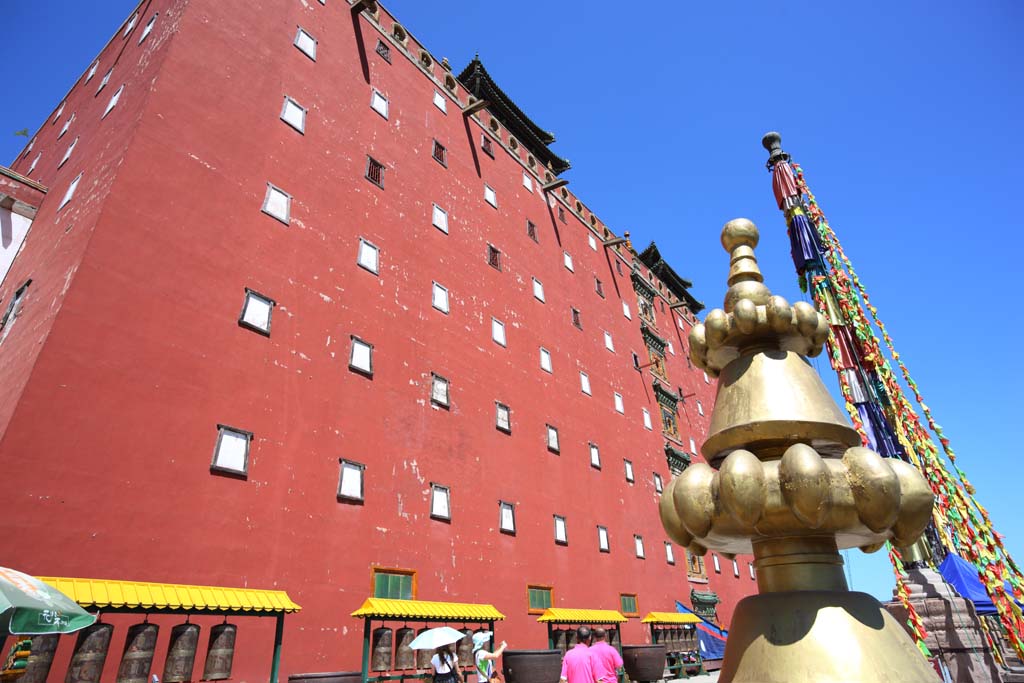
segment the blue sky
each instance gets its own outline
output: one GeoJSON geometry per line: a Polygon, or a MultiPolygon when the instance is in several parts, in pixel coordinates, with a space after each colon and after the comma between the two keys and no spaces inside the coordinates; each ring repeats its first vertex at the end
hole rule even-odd
{"type": "MultiPolygon", "coordinates": [[[[780,130],[786,150],[804,166],[809,183],[868,289],[900,352],[1017,560],[1024,561],[1024,522],[1018,514],[1021,466],[1014,456],[1024,364],[1012,343],[1024,330],[1021,314],[1006,308],[1021,276],[1018,238],[994,238],[1018,221],[1017,195],[1024,180],[1024,148],[1018,126],[1024,106],[1024,58],[1016,36],[1024,22],[1024,5],[1012,1],[864,3],[650,2],[631,5],[603,0],[548,3],[393,0],[385,4],[413,34],[458,71],[478,51],[493,77],[539,125],[557,134],[553,149],[573,162],[570,187],[616,232],[630,231],[638,249],[653,239],[678,271],[695,282],[694,293],[711,307],[720,305],[728,261],[717,240],[722,223],[736,216],[747,216],[761,227],[760,262],[770,288],[793,301],[799,297],[781,215],[774,205],[760,137],[767,130],[780,130]]],[[[28,140],[12,133],[38,127],[136,4],[123,0],[94,3],[13,1],[5,5],[4,61],[20,66],[0,118],[0,162],[9,163],[28,140]]],[[[867,556],[855,551],[847,556],[854,587],[885,599],[893,585],[885,554],[867,556]]],[[[817,367],[828,378],[832,371],[823,359],[817,367]]]]}

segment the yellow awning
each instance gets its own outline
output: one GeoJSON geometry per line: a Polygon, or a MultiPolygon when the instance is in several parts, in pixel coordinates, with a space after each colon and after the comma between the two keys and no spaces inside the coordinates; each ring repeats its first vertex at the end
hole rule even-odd
{"type": "Polygon", "coordinates": [[[612,610],[555,608],[549,608],[537,619],[541,622],[580,624],[596,624],[619,623],[628,621],[620,612],[612,610]]]}
{"type": "Polygon", "coordinates": [[[163,611],[202,611],[224,613],[240,613],[251,612],[268,614],[293,613],[301,609],[284,591],[127,581],[77,578],[39,577],[42,581],[66,594],[86,609],[135,609],[152,613],[163,611]]]}
{"type": "Polygon", "coordinates": [[[497,621],[504,620],[505,616],[489,604],[456,603],[377,598],[367,598],[361,607],[350,616],[389,619],[417,619],[451,621],[497,621]]]}
{"type": "Polygon", "coordinates": [[[696,614],[673,612],[650,612],[642,619],[642,623],[667,624],[692,624],[699,623],[702,621],[696,614]]]}

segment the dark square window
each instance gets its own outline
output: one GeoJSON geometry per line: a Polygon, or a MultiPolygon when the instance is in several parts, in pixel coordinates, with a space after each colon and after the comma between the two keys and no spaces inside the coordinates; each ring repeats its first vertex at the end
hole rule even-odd
{"type": "Polygon", "coordinates": [[[376,48],[376,53],[383,59],[387,62],[391,63],[390,51],[390,47],[381,40],[378,40],[376,48]]]}
{"type": "Polygon", "coordinates": [[[616,260],[616,267],[617,271],[620,276],[624,273],[622,273],[622,268],[621,261],[616,260]]]}
{"type": "Polygon", "coordinates": [[[383,188],[385,166],[378,161],[369,156],[367,157],[366,174],[366,178],[379,187],[383,188]]]}
{"type": "Polygon", "coordinates": [[[527,233],[530,239],[536,242],[539,242],[537,234],[537,230],[536,226],[533,222],[528,220],[527,223],[527,233]]]}
{"type": "Polygon", "coordinates": [[[634,352],[632,354],[633,365],[635,369],[639,370],[640,368],[640,364],[638,355],[634,352]]]}
{"type": "Polygon", "coordinates": [[[443,166],[447,167],[447,150],[443,145],[436,140],[434,140],[432,154],[433,158],[443,166]]]}
{"type": "Polygon", "coordinates": [[[492,245],[488,245],[487,258],[488,265],[501,272],[501,251],[492,245]]]}
{"type": "Polygon", "coordinates": [[[575,308],[571,308],[571,314],[572,324],[579,329],[582,329],[581,321],[580,316],[580,311],[575,308]]]}
{"type": "Polygon", "coordinates": [[[566,223],[566,217],[564,209],[560,204],[558,207],[558,217],[561,222],[566,223]]]}
{"type": "Polygon", "coordinates": [[[601,280],[595,277],[595,290],[598,295],[604,298],[603,284],[602,284],[601,280]]]}
{"type": "Polygon", "coordinates": [[[493,150],[492,141],[490,137],[485,134],[481,134],[481,148],[486,154],[492,158],[494,158],[494,154],[493,150]]]}

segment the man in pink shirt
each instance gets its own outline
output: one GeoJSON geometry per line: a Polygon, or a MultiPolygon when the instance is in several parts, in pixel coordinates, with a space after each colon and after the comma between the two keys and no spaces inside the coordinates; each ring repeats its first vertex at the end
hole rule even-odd
{"type": "Polygon", "coordinates": [[[606,631],[602,628],[596,628],[593,632],[593,644],[589,649],[593,671],[598,683],[616,683],[618,669],[623,666],[623,659],[617,650],[606,642],[606,631]]]}
{"type": "Polygon", "coordinates": [[[577,644],[565,654],[561,670],[560,683],[595,683],[596,680],[590,654],[591,630],[585,626],[580,626],[577,630],[577,644]]]}

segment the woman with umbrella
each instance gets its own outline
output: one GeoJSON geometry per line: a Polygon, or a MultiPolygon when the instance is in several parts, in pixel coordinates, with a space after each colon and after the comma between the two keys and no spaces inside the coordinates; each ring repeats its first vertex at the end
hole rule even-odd
{"type": "Polygon", "coordinates": [[[435,653],[431,659],[435,683],[464,683],[458,664],[458,658],[452,648],[452,644],[463,638],[464,634],[452,628],[446,626],[427,630],[417,636],[410,644],[410,648],[414,650],[427,650],[434,649],[435,653]]]}

